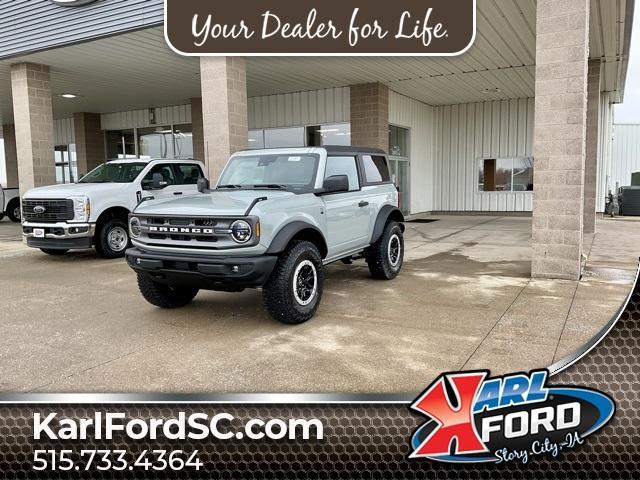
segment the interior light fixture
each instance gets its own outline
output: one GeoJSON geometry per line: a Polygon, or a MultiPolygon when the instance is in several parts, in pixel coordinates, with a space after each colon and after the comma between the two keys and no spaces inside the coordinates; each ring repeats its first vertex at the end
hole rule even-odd
{"type": "Polygon", "coordinates": [[[500,88],[496,87],[492,87],[490,88],[483,88],[485,89],[481,90],[481,93],[486,94],[494,94],[499,93],[501,92],[500,88]]]}
{"type": "Polygon", "coordinates": [[[78,95],[70,93],[64,93],[60,95],[60,97],[68,99],[74,99],[79,97],[78,95]]]}

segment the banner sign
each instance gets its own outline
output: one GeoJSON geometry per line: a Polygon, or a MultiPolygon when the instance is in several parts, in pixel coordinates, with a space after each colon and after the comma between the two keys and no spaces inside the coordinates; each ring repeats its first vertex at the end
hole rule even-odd
{"type": "Polygon", "coordinates": [[[226,2],[203,0],[165,0],[165,39],[173,50],[182,55],[397,55],[453,56],[464,53],[474,43],[476,27],[476,0],[400,0],[392,2],[364,2],[356,0],[326,0],[320,3],[309,0],[273,0],[269,1],[241,0],[226,2]]]}

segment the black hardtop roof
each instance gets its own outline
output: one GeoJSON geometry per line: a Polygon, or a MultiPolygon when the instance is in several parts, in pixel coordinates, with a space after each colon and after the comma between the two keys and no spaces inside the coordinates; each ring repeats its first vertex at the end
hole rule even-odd
{"type": "Polygon", "coordinates": [[[326,149],[328,154],[338,154],[336,153],[345,154],[351,153],[354,154],[371,154],[386,155],[386,153],[381,149],[365,147],[351,146],[327,145],[320,147],[326,149]]]}

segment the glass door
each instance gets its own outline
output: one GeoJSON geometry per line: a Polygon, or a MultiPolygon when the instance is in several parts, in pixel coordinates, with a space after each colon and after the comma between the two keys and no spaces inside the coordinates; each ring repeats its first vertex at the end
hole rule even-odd
{"type": "Polygon", "coordinates": [[[75,145],[60,145],[55,147],[55,165],[56,183],[74,183],[77,179],[77,166],[75,152],[75,145]]]}
{"type": "Polygon", "coordinates": [[[410,214],[410,154],[409,150],[410,130],[406,128],[390,125],[389,130],[389,156],[391,172],[393,176],[395,184],[399,190],[400,206],[402,213],[406,215],[410,214]]]}

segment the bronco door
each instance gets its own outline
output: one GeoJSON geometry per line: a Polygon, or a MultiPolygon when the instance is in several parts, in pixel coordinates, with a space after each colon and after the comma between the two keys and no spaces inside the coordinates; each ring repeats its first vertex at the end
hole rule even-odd
{"type": "Polygon", "coordinates": [[[326,208],[327,224],[328,258],[336,257],[344,253],[350,253],[366,244],[369,224],[369,211],[367,207],[366,195],[362,192],[357,160],[355,156],[329,156],[326,163],[325,178],[336,175],[346,175],[349,179],[349,191],[323,195],[322,198],[326,208]]]}

